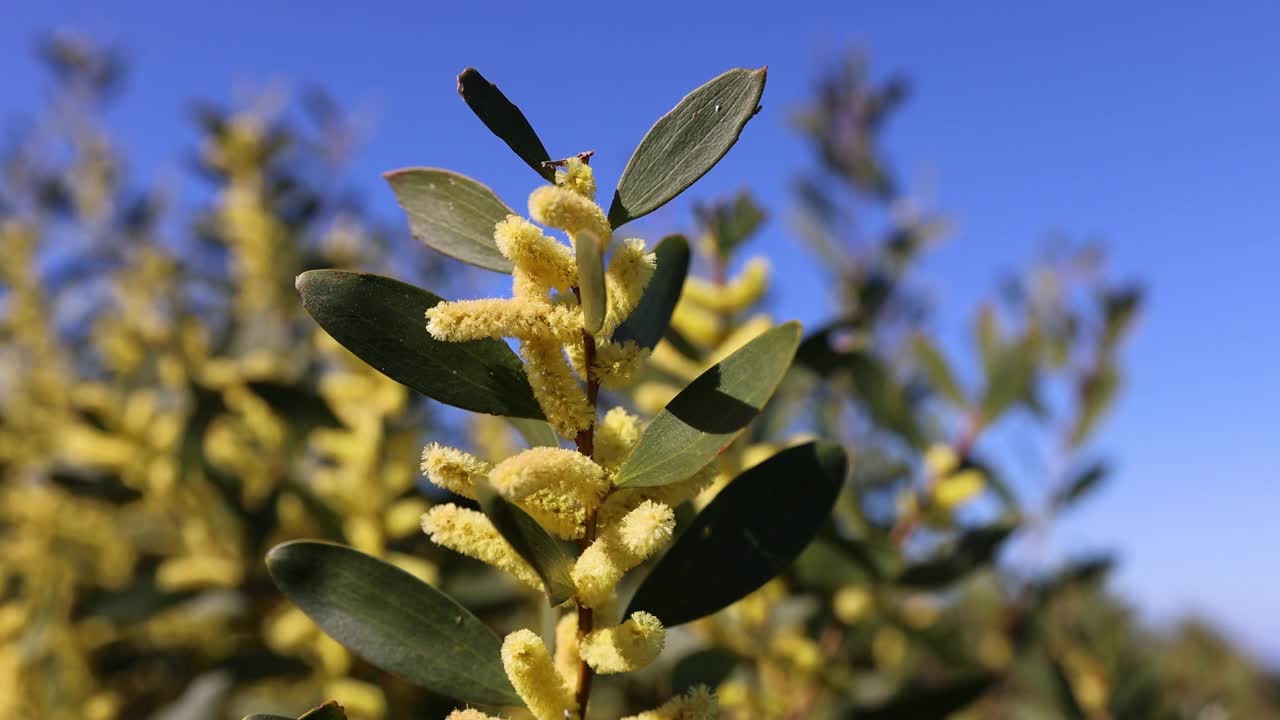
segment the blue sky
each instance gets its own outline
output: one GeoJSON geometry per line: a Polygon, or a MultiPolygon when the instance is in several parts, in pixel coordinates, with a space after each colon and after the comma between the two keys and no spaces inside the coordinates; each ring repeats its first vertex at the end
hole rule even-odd
{"type": "MultiPolygon", "coordinates": [[[[1186,611],[1204,612],[1265,656],[1280,662],[1279,524],[1273,520],[1280,484],[1280,341],[1275,332],[1280,296],[1274,270],[1280,263],[1280,44],[1274,40],[1280,9],[1268,3],[1237,3],[1215,14],[1189,3],[1026,3],[748,2],[542,3],[440,3],[227,2],[216,3],[92,2],[8,3],[0,31],[0,118],[35,107],[49,86],[30,54],[35,32],[74,27],[124,46],[133,60],[128,92],[109,117],[144,180],[176,174],[193,138],[186,101],[246,97],[272,82],[328,87],[345,107],[363,108],[376,120],[376,133],[355,164],[356,178],[376,210],[390,218],[396,210],[379,172],[404,165],[446,166],[487,182],[516,207],[535,180],[473,117],[454,93],[454,75],[468,64],[478,67],[521,105],[555,157],[594,147],[602,185],[611,184],[647,127],[690,89],[731,66],[770,66],[763,110],[725,161],[696,186],[694,197],[708,198],[751,184],[775,218],[752,250],[770,255],[779,269],[777,315],[817,323],[830,305],[821,270],[790,238],[785,223],[789,182],[811,159],[787,125],[788,112],[805,99],[819,65],[854,42],[867,50],[877,71],[909,74],[916,91],[887,134],[890,156],[903,178],[955,222],[955,231],[927,262],[922,280],[939,302],[944,336],[960,346],[975,303],[991,291],[1001,274],[1032,260],[1050,233],[1106,241],[1118,277],[1140,279],[1148,288],[1148,306],[1127,353],[1130,382],[1098,445],[1119,467],[1110,484],[1070,518],[1054,540],[1060,550],[1117,548],[1124,562],[1115,582],[1158,622],[1186,611]]],[[[637,224],[648,237],[686,226],[689,197],[637,224]]]]}

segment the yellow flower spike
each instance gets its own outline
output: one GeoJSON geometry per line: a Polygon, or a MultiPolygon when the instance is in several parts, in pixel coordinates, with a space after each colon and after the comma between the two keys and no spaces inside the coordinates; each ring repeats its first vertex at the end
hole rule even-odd
{"type": "Polygon", "coordinates": [[[473,708],[455,710],[448,715],[445,720],[504,720],[497,716],[491,716],[473,708]]]}
{"type": "Polygon", "coordinates": [[[573,254],[569,248],[544,234],[536,225],[516,215],[509,215],[495,227],[494,237],[498,250],[514,264],[516,268],[524,273],[529,281],[547,290],[555,289],[567,292],[577,284],[577,272],[573,254]]]}
{"type": "Polygon", "coordinates": [[[581,312],[577,308],[564,305],[556,305],[524,298],[502,299],[491,298],[440,303],[426,311],[427,330],[437,341],[458,342],[489,338],[515,338],[523,340],[554,340],[561,344],[580,341],[583,328],[581,312]]]}
{"type": "Polygon", "coordinates": [[[571,571],[579,601],[591,608],[597,608],[608,602],[622,576],[645,560],[670,540],[674,526],[674,514],[669,507],[650,500],[643,500],[623,517],[616,526],[608,526],[595,541],[582,552],[571,571]]]}
{"type": "Polygon", "coordinates": [[[473,455],[454,448],[432,443],[423,448],[421,467],[422,471],[433,484],[469,499],[475,499],[475,483],[487,477],[492,467],[489,463],[473,455]]]}
{"type": "Polygon", "coordinates": [[[746,309],[758,301],[767,288],[770,267],[768,261],[760,256],[751,259],[737,276],[721,287],[695,276],[690,276],[685,282],[682,297],[699,306],[719,313],[735,313],[746,309]]]}
{"type": "MultiPolygon", "coordinates": [[[[663,409],[679,392],[680,388],[664,382],[656,381],[645,381],[634,389],[632,400],[637,408],[648,414],[655,415],[663,409]]],[[[652,352],[650,365],[657,367],[658,363],[652,361],[658,354],[663,352],[667,344],[661,344],[652,352]]],[[[690,375],[690,377],[696,377],[696,372],[690,375]]]]}
{"type": "Polygon", "coordinates": [[[581,502],[575,497],[567,495],[557,489],[548,489],[533,493],[516,504],[549,532],[565,540],[575,540],[581,538],[585,533],[586,512],[581,502]]]}
{"type": "Polygon", "coordinates": [[[566,160],[562,169],[558,169],[555,174],[555,184],[589,199],[594,199],[597,189],[592,167],[577,156],[566,160]]]}
{"type": "Polygon", "coordinates": [[[419,530],[420,520],[421,515],[429,509],[429,504],[421,498],[411,497],[394,502],[386,511],[384,521],[387,536],[392,539],[401,539],[411,535],[419,530]]]}
{"type": "Polygon", "coordinates": [[[628,317],[639,303],[656,269],[656,254],[647,251],[643,240],[633,238],[624,240],[614,251],[604,278],[607,291],[607,308],[601,335],[611,336],[616,328],[628,317]]]}
{"type": "Polygon", "coordinates": [[[567,717],[576,717],[578,708],[572,688],[559,674],[543,641],[532,630],[520,629],[507,635],[502,646],[501,655],[505,671],[514,688],[536,720],[563,720],[567,717]]]}
{"type": "Polygon", "coordinates": [[[721,328],[719,319],[713,312],[693,304],[685,302],[680,302],[676,306],[671,317],[670,323],[673,328],[683,336],[700,346],[713,347],[717,345],[720,339],[721,328]]]}
{"type": "Polygon", "coordinates": [[[631,385],[651,351],[647,348],[641,348],[632,339],[620,344],[608,342],[598,346],[594,366],[595,375],[605,389],[617,389],[631,385]]]}
{"type": "Polygon", "coordinates": [[[675,523],[674,511],[669,506],[647,499],[622,518],[619,529],[619,535],[628,550],[637,555],[647,557],[663,547],[672,539],[675,523]]]}
{"type": "Polygon", "coordinates": [[[494,527],[488,517],[478,511],[462,508],[452,504],[445,504],[434,507],[422,516],[422,528],[434,543],[494,566],[509,573],[529,587],[540,592],[544,587],[541,580],[528,562],[522,559],[494,527]]]}
{"type": "Polygon", "coordinates": [[[550,423],[565,437],[574,438],[578,432],[590,426],[594,418],[594,413],[587,401],[586,392],[574,376],[565,357],[560,342],[552,340],[527,340],[520,345],[520,355],[525,364],[524,369],[535,397],[550,423]]]}
{"type": "Polygon", "coordinates": [[[579,649],[581,655],[598,673],[605,674],[635,671],[645,667],[658,657],[665,643],[665,629],[657,617],[647,612],[637,611],[626,622],[613,627],[596,630],[586,635],[579,649]]]}
{"type": "Polygon", "coordinates": [[[237,559],[211,555],[191,555],[164,560],[157,568],[155,579],[157,587],[166,592],[176,592],[195,589],[218,588],[230,588],[238,586],[243,578],[242,564],[237,559]]]}
{"type": "Polygon", "coordinates": [[[574,450],[548,447],[536,447],[521,452],[494,466],[489,475],[489,481],[495,490],[510,500],[519,501],[535,492],[547,489],[555,489],[575,497],[588,508],[596,507],[608,488],[603,469],[590,459],[574,450]]]}
{"type": "Polygon", "coordinates": [[[774,326],[773,318],[766,314],[758,314],[752,316],[732,330],[720,343],[706,361],[708,367],[713,364],[718,363],[743,346],[774,326]]]}
{"type": "Polygon", "coordinates": [[[981,493],[985,486],[985,478],[979,470],[969,469],[942,478],[933,485],[931,492],[931,498],[934,504],[948,511],[953,510],[981,493]]]}
{"type": "Polygon", "coordinates": [[[846,625],[852,625],[865,618],[873,607],[873,597],[871,593],[866,587],[858,585],[848,585],[840,588],[833,597],[833,613],[840,622],[846,625]]]}
{"type": "Polygon", "coordinates": [[[925,454],[924,461],[926,471],[930,476],[937,477],[949,474],[958,466],[960,459],[956,453],[949,445],[935,444],[928,448],[925,454]]]}
{"type": "Polygon", "coordinates": [[[351,717],[382,718],[386,711],[386,697],[377,685],[349,678],[337,678],[326,683],[323,695],[338,702],[351,717]]]}
{"type": "Polygon", "coordinates": [[[639,418],[621,407],[614,407],[607,412],[597,424],[594,439],[594,460],[608,470],[616,470],[626,459],[637,444],[643,432],[643,426],[639,418]]]}
{"type": "Polygon", "coordinates": [[[571,686],[576,685],[581,657],[579,653],[577,632],[578,624],[576,612],[571,612],[562,616],[557,623],[555,635],[555,649],[554,662],[557,670],[565,682],[571,686]]]}
{"type": "Polygon", "coordinates": [[[567,189],[556,186],[541,186],[529,196],[529,205],[530,217],[537,222],[566,231],[572,237],[585,232],[594,235],[598,243],[603,247],[607,247],[612,241],[612,229],[603,210],[589,198],[567,189]]]}
{"type": "Polygon", "coordinates": [[[605,528],[613,527],[629,512],[647,500],[651,500],[671,508],[677,507],[681,504],[696,497],[706,489],[716,477],[718,463],[713,461],[687,479],[663,486],[634,488],[617,488],[608,497],[600,509],[598,520],[600,527],[605,528]]]}
{"type": "Polygon", "coordinates": [[[656,709],[623,718],[620,720],[716,720],[718,716],[718,704],[715,695],[704,685],[698,685],[656,709]]]}

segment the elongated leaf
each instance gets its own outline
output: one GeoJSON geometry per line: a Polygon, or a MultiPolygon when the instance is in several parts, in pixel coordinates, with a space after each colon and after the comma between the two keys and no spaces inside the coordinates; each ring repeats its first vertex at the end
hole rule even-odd
{"type": "Polygon", "coordinates": [[[492,83],[487,80],[474,67],[467,67],[458,77],[458,92],[466,103],[492,133],[504,141],[525,163],[546,180],[554,180],[554,169],[543,165],[550,157],[542,142],[522,112],[492,83]]]}
{"type": "Polygon", "coordinates": [[[695,519],[639,587],[626,614],[642,609],[654,614],[668,627],[688,622],[720,610],[754,591],[787,567],[813,538],[829,515],[845,479],[848,461],[841,447],[828,443],[807,443],[780,452],[736,477],[695,519]]]}
{"type": "Polygon", "coordinates": [[[431,691],[464,701],[488,704],[520,704],[520,700],[507,679],[500,660],[501,642],[495,634],[453,599],[398,568],[346,546],[312,541],[295,541],[276,546],[267,556],[267,565],[279,589],[325,632],[373,665],[431,691]]]}
{"type": "Polygon", "coordinates": [[[1099,421],[1104,417],[1114,400],[1121,383],[1120,372],[1111,363],[1105,363],[1086,376],[1081,384],[1079,392],[1079,409],[1076,422],[1071,433],[1070,442],[1073,447],[1079,445],[1089,438],[1099,421]]]}
{"type": "Polygon", "coordinates": [[[1000,548],[1017,527],[1009,523],[999,523],[965,532],[953,546],[942,549],[930,558],[908,566],[897,578],[898,583],[905,586],[928,589],[938,589],[952,584],[984,565],[993,562],[1000,548]]]}
{"type": "Polygon", "coordinates": [[[290,419],[290,421],[308,429],[316,426],[331,427],[342,427],[342,422],[336,416],[325,400],[317,393],[301,384],[263,380],[247,382],[250,390],[260,397],[276,412],[290,419]]]}
{"type": "MultiPolygon", "coordinates": [[[[296,720],[346,720],[346,715],[341,705],[334,701],[330,701],[303,714],[296,720]]],[[[294,720],[283,716],[264,714],[253,714],[246,717],[242,720],[294,720]]]]}
{"type": "Polygon", "coordinates": [[[522,363],[504,342],[490,339],[457,343],[435,341],[426,330],[425,311],[443,300],[434,294],[390,278],[370,274],[336,270],[312,270],[297,277],[296,284],[308,313],[338,342],[380,372],[422,394],[452,406],[481,413],[540,419],[544,417],[525,376],[522,363]]]}
{"type": "Polygon", "coordinates": [[[582,312],[584,329],[593,335],[599,332],[603,324],[606,306],[606,292],[602,251],[600,239],[588,231],[582,231],[574,237],[574,247],[578,278],[578,295],[582,312]]]}
{"type": "Polygon", "coordinates": [[[637,446],[619,470],[617,481],[618,486],[659,486],[687,478],[711,461],[760,412],[783,378],[794,356],[800,335],[800,324],[789,322],[763,333],[702,374],[670,401],[646,429],[637,446]]]}
{"type": "Polygon", "coordinates": [[[508,421],[520,434],[530,448],[537,447],[559,447],[560,443],[558,432],[546,421],[525,418],[507,417],[508,421]]]}
{"type": "Polygon", "coordinates": [[[917,335],[914,342],[915,357],[934,388],[958,407],[965,408],[968,402],[945,358],[929,339],[923,335],[917,335]]]}
{"type": "Polygon", "coordinates": [[[844,716],[852,720],[944,720],[973,703],[995,684],[995,677],[988,675],[976,675],[954,679],[943,684],[931,686],[913,683],[901,689],[886,702],[873,706],[855,706],[844,716]]]}
{"type": "Polygon", "coordinates": [[[431,168],[408,168],[389,172],[384,175],[408,217],[411,232],[414,237],[437,251],[466,263],[498,272],[511,273],[513,266],[498,250],[493,237],[495,225],[513,212],[490,188],[466,176],[446,170],[431,168]]]}
{"type": "Polygon", "coordinates": [[[690,249],[687,241],[682,235],[668,235],[655,248],[656,268],[640,302],[630,315],[614,332],[613,339],[619,342],[633,339],[640,347],[653,348],[662,339],[669,326],[671,316],[682,292],[690,261],[690,249]]]}
{"type": "Polygon", "coordinates": [[[1023,339],[1000,348],[995,354],[988,372],[987,383],[982,400],[982,415],[984,423],[991,423],[1016,402],[1026,399],[1031,392],[1036,370],[1036,336],[1029,332],[1023,339]]]}
{"type": "Polygon", "coordinates": [[[672,671],[672,695],[679,695],[698,685],[705,685],[711,688],[717,687],[725,681],[737,666],[738,658],[728,651],[717,648],[709,648],[690,653],[679,660],[672,671]]]}
{"type": "Polygon", "coordinates": [[[1061,507],[1073,504],[1092,490],[1105,478],[1109,471],[1107,464],[1100,461],[1087,466],[1069,481],[1056,499],[1056,504],[1061,507]]]}
{"type": "Polygon", "coordinates": [[[752,70],[737,68],[720,75],[693,91],[650,129],[629,160],[616,189],[608,217],[615,228],[651,212],[675,197],[712,168],[728,151],[737,140],[744,126],[758,110],[766,79],[767,68],[752,70]]]}
{"type": "Polygon", "coordinates": [[[485,514],[514,550],[532,566],[543,582],[551,605],[558,606],[571,598],[576,590],[571,575],[572,560],[564,551],[559,540],[549,534],[532,518],[518,507],[507,501],[484,482],[476,483],[477,498],[485,514]]]}

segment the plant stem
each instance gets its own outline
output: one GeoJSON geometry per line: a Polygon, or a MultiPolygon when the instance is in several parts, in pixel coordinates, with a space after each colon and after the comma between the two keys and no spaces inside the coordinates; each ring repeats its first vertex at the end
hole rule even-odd
{"type": "MultiPolygon", "coordinates": [[[[583,335],[584,351],[583,355],[586,375],[588,403],[592,410],[592,423],[576,436],[577,451],[591,459],[594,453],[594,430],[599,390],[599,382],[593,370],[596,352],[595,338],[584,330],[583,335]]],[[[580,659],[577,686],[575,697],[579,709],[580,717],[585,719],[594,675],[594,671],[586,661],[580,659]]],[[[592,609],[584,605],[579,601],[577,605],[578,635],[579,644],[593,629],[594,621],[592,609]]],[[[579,542],[579,552],[585,551],[596,538],[597,515],[594,509],[587,513],[583,537],[579,542]]]]}

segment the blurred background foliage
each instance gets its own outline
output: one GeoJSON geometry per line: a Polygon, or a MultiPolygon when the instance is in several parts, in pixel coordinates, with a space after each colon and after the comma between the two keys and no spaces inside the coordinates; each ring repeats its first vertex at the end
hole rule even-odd
{"type": "MultiPolygon", "coordinates": [[[[297,273],[313,267],[359,268],[393,275],[446,293],[459,288],[435,258],[369,214],[342,178],[357,137],[350,120],[321,93],[227,109],[195,105],[201,144],[186,151],[203,200],[195,209],[177,203],[171,187],[137,188],[100,118],[121,91],[125,69],[118,53],[78,40],[54,37],[41,47],[57,91],[4,146],[0,220],[0,714],[12,718],[235,718],[250,712],[294,713],[333,697],[355,718],[442,717],[452,705],[369,667],[319,631],[274,590],[261,559],[274,543],[303,536],[338,540],[387,559],[448,591],[500,630],[548,621],[551,615],[501,576],[425,543],[417,518],[442,496],[419,478],[416,457],[426,437],[469,435],[477,452],[504,458],[518,439],[503,421],[483,416],[469,425],[432,407],[339,348],[303,314],[292,286],[297,273]]],[[[1090,437],[1122,385],[1124,335],[1141,312],[1141,289],[1109,278],[1099,248],[1056,245],[973,312],[972,342],[956,349],[938,344],[928,295],[913,278],[919,257],[947,232],[945,219],[920,206],[880,154],[879,134],[909,91],[901,77],[873,83],[860,56],[828,66],[793,120],[815,153],[795,182],[794,236],[824,260],[836,298],[827,325],[809,329],[795,368],[767,412],[721,456],[721,480],[695,503],[703,504],[732,477],[787,445],[815,435],[844,442],[855,469],[830,523],[787,573],[729,609],[673,633],[660,663],[622,683],[602,685],[592,705],[600,718],[624,706],[654,703],[701,681],[717,688],[725,716],[736,718],[1260,718],[1280,716],[1280,680],[1197,621],[1155,634],[1104,587],[1111,559],[1094,556],[1049,566],[1041,542],[1053,522],[1108,477],[1090,437]],[[1010,456],[992,436],[1010,438],[1027,452],[1010,456]]],[[[741,258],[742,244],[780,209],[763,209],[745,192],[701,205],[690,222],[698,256],[668,333],[630,402],[650,413],[704,369],[770,326],[768,258],[741,258]]]]}

